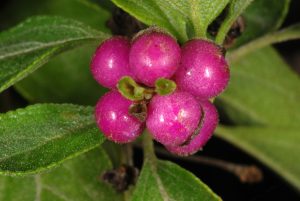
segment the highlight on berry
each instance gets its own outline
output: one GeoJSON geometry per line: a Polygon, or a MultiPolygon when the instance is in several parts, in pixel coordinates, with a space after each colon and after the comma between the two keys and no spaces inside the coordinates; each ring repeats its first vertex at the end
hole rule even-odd
{"type": "Polygon", "coordinates": [[[143,133],[144,129],[148,130],[153,139],[165,146],[167,150],[175,154],[185,156],[193,154],[202,149],[212,135],[218,123],[218,113],[211,100],[224,91],[228,84],[230,77],[229,67],[222,48],[213,42],[206,39],[196,38],[180,45],[173,36],[155,27],[151,27],[138,33],[131,39],[120,36],[114,36],[101,43],[93,56],[90,67],[94,79],[101,85],[110,89],[97,103],[95,111],[95,119],[100,130],[106,138],[116,143],[127,143],[132,142],[143,133]]]}

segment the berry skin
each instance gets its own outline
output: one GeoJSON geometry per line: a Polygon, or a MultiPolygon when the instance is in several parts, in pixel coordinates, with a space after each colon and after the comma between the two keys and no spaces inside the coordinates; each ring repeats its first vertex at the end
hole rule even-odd
{"type": "Polygon", "coordinates": [[[146,122],[147,127],[154,139],[161,143],[165,145],[174,146],[179,145],[183,143],[191,136],[193,132],[197,127],[201,117],[201,109],[199,104],[194,96],[186,92],[181,92],[177,91],[171,94],[163,96],[155,95],[152,99],[148,107],[148,116],[146,122]]]}
{"type": "Polygon", "coordinates": [[[100,84],[105,87],[110,88],[114,88],[121,77],[126,76],[133,76],[129,69],[129,60],[130,42],[124,37],[119,36],[115,36],[103,42],[97,49],[93,57],[90,65],[92,74],[95,80],[100,84]]]}
{"type": "Polygon", "coordinates": [[[96,106],[95,111],[95,116],[97,124],[100,129],[103,133],[108,139],[117,143],[126,143],[131,142],[137,138],[142,132],[145,125],[135,117],[129,114],[129,108],[133,102],[129,100],[124,98],[119,92],[115,91],[110,91],[100,98],[96,106]]]}
{"type": "Polygon", "coordinates": [[[214,105],[208,101],[202,101],[200,104],[203,112],[203,116],[201,121],[201,127],[199,131],[197,132],[195,136],[191,136],[191,139],[187,141],[184,145],[176,146],[166,146],[167,149],[171,152],[178,155],[182,156],[186,156],[191,155],[202,149],[202,148],[212,136],[214,131],[218,124],[218,114],[216,109],[214,105]]]}
{"type": "Polygon", "coordinates": [[[176,82],[178,87],[183,91],[187,91],[198,97],[202,99],[208,99],[216,96],[222,92],[226,87],[229,81],[230,75],[228,65],[224,57],[220,48],[212,42],[200,39],[194,39],[189,41],[182,47],[181,54],[181,63],[179,68],[175,75],[176,82]]]}
{"type": "Polygon", "coordinates": [[[148,86],[154,86],[155,81],[159,78],[170,78],[176,71],[178,67],[180,60],[180,48],[175,39],[173,39],[170,35],[163,33],[155,31],[149,31],[144,33],[139,36],[134,40],[130,50],[129,59],[130,67],[138,82],[140,82],[148,86]]]}

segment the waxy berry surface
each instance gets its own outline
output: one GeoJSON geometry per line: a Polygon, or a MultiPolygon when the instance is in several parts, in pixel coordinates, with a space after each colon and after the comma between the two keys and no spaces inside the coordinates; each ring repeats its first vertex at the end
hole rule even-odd
{"type": "Polygon", "coordinates": [[[94,78],[98,83],[105,87],[110,88],[115,88],[119,80],[124,76],[134,76],[130,71],[129,66],[129,60],[130,42],[127,38],[119,36],[115,36],[103,42],[97,49],[92,59],[91,66],[91,71],[94,78]]]}
{"type": "Polygon", "coordinates": [[[154,86],[155,81],[159,78],[169,78],[173,76],[177,69],[180,61],[180,48],[175,39],[168,35],[164,33],[156,32],[149,32],[151,33],[146,33],[139,36],[134,40],[131,48],[129,57],[130,67],[138,82],[140,82],[148,86],[154,86]]]}
{"type": "Polygon", "coordinates": [[[95,116],[97,124],[100,129],[103,133],[108,139],[117,143],[126,143],[131,142],[137,138],[142,132],[144,128],[144,124],[135,117],[129,113],[129,109],[133,102],[129,100],[124,98],[118,91],[110,91],[100,98],[96,106],[95,111],[95,116]]]}
{"type": "Polygon", "coordinates": [[[229,81],[230,75],[228,65],[223,55],[221,50],[218,46],[211,42],[205,40],[196,39],[189,41],[182,47],[181,56],[181,61],[180,66],[175,76],[176,81],[177,85],[181,90],[189,92],[196,96],[205,100],[216,96],[220,94],[226,87],[229,81]]]}
{"type": "Polygon", "coordinates": [[[153,136],[155,140],[165,145],[171,145],[175,146],[184,143],[197,127],[201,117],[201,109],[199,104],[195,98],[190,94],[186,92],[181,92],[177,91],[171,94],[163,96],[155,95],[152,99],[148,107],[148,117],[146,121],[147,128],[153,136]]]}

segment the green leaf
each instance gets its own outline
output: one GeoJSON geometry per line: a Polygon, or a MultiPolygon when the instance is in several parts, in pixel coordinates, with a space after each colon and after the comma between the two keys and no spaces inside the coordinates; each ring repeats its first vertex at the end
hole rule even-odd
{"type": "Polygon", "coordinates": [[[109,31],[105,24],[107,20],[110,16],[110,13],[100,7],[96,4],[91,2],[91,0],[42,0],[44,1],[36,0],[29,0],[23,1],[15,0],[11,0],[6,2],[5,6],[1,8],[0,19],[0,29],[6,29],[14,25],[23,21],[27,18],[32,16],[41,15],[52,15],[70,18],[77,20],[94,28],[105,32],[109,32],[109,31]],[[15,12],[10,12],[13,10],[15,12]]]}
{"type": "Polygon", "coordinates": [[[165,161],[157,161],[157,164],[150,160],[146,160],[141,173],[135,190],[132,197],[132,201],[141,201],[139,200],[148,201],[184,201],[197,200],[206,201],[221,200],[217,195],[213,193],[210,189],[195,176],[191,173],[185,170],[179,166],[171,162],[165,161]]]}
{"type": "Polygon", "coordinates": [[[211,1],[203,0],[193,0],[189,1],[183,1],[184,4],[188,4],[189,8],[188,7],[183,11],[189,13],[189,17],[188,15],[187,18],[192,20],[195,31],[195,36],[200,37],[206,37],[206,32],[208,27],[213,21],[223,10],[227,4],[228,4],[229,0],[209,0],[211,1]]]}
{"type": "Polygon", "coordinates": [[[120,194],[116,194],[114,190],[111,187],[100,181],[99,177],[103,172],[112,168],[111,162],[105,152],[101,149],[96,149],[91,151],[72,160],[70,160],[64,163],[59,167],[49,172],[34,176],[16,177],[0,176],[0,201],[31,201],[35,200],[40,201],[64,201],[68,200],[77,201],[109,201],[114,200],[118,201],[122,200],[120,194]]]}
{"type": "Polygon", "coordinates": [[[237,49],[230,53],[230,55],[229,59],[231,62],[240,59],[244,56],[256,50],[270,45],[274,43],[285,42],[283,41],[299,39],[300,37],[300,23],[299,23],[273,33],[268,34],[253,41],[252,41],[245,45],[237,49]]]}
{"type": "Polygon", "coordinates": [[[279,28],[285,18],[289,8],[290,0],[282,0],[278,1],[270,0],[254,0],[250,5],[242,14],[245,20],[245,29],[241,36],[237,40],[235,46],[239,46],[267,33],[272,32],[279,28]]]}
{"type": "Polygon", "coordinates": [[[81,47],[64,53],[56,57],[44,66],[16,84],[15,87],[21,95],[31,102],[36,103],[44,102],[59,103],[70,103],[86,105],[95,105],[100,96],[104,94],[107,90],[101,87],[92,77],[89,66],[91,57],[96,49],[96,45],[85,45],[81,47]],[[56,81],[52,81],[54,77],[56,81]]]}
{"type": "Polygon", "coordinates": [[[101,40],[105,39],[108,35],[90,28],[77,21],[61,18],[63,17],[55,17],[43,16],[41,17],[37,17],[31,18],[20,24],[14,28],[0,34],[0,91],[2,91],[26,76],[48,61],[53,56],[69,48],[92,41],[101,40]]]}
{"type": "Polygon", "coordinates": [[[300,119],[300,112],[295,111],[299,111],[300,89],[300,80],[298,75],[291,70],[275,51],[272,48],[268,47],[254,52],[238,62],[231,65],[231,79],[228,87],[223,94],[216,99],[216,102],[222,112],[223,111],[233,123],[245,125],[253,124],[285,126],[295,126],[299,125],[300,119]]]}
{"type": "Polygon", "coordinates": [[[216,37],[216,43],[222,45],[224,41],[226,36],[232,25],[235,21],[242,13],[252,2],[254,0],[231,0],[231,4],[230,2],[228,13],[225,19],[220,28],[216,37]]]}
{"type": "Polygon", "coordinates": [[[182,0],[173,1],[169,0],[152,0],[144,1],[130,0],[126,1],[120,0],[113,0],[114,3],[141,21],[149,25],[158,25],[166,29],[175,36],[176,36],[179,41],[183,42],[191,38],[196,36],[201,37],[205,37],[206,33],[207,26],[216,18],[225,7],[229,0],[212,0],[208,1],[204,0],[194,0],[190,1],[182,0]]]}
{"type": "Polygon", "coordinates": [[[300,191],[300,160],[299,156],[300,150],[299,144],[300,140],[299,130],[300,130],[299,124],[298,127],[229,127],[219,127],[216,131],[217,135],[232,143],[251,154],[274,170],[292,184],[300,191]]]}
{"type": "MultiPolygon", "coordinates": [[[[91,45],[86,45],[61,54],[54,58],[45,65],[16,84],[15,86],[18,92],[30,102],[72,103],[86,105],[95,105],[99,98],[106,90],[99,85],[92,77],[89,67],[91,58],[98,44],[93,44],[91,45]],[[53,77],[57,78],[55,82],[53,82],[53,77]]],[[[110,17],[109,13],[97,5],[87,0],[30,0],[24,1],[12,0],[7,3],[4,12],[0,12],[0,23],[7,23],[8,20],[1,21],[1,15],[5,20],[4,16],[9,16],[9,20],[13,22],[17,22],[32,15],[44,14],[51,15],[57,15],[74,19],[82,22],[104,32],[109,32],[105,24],[110,17]],[[11,16],[11,10],[14,10],[16,14],[11,16]]]]}
{"type": "Polygon", "coordinates": [[[3,114],[0,115],[0,174],[11,174],[15,175],[38,172],[52,167],[63,162],[65,160],[74,157],[95,147],[102,143],[104,139],[103,135],[98,130],[93,117],[93,108],[89,107],[85,107],[68,104],[41,104],[32,106],[3,114]]]}

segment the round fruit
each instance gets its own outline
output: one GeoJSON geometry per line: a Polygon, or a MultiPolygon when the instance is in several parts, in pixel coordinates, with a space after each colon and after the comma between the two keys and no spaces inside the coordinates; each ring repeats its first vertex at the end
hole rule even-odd
{"type": "Polygon", "coordinates": [[[159,78],[170,78],[174,74],[178,67],[180,60],[180,48],[175,39],[169,35],[161,32],[153,31],[147,31],[136,38],[133,42],[130,52],[129,59],[130,67],[138,82],[140,82],[148,86],[154,86],[155,81],[159,78]]]}
{"type": "Polygon", "coordinates": [[[144,124],[135,117],[129,114],[129,109],[133,102],[129,100],[124,98],[119,92],[115,91],[110,91],[100,98],[96,106],[95,112],[95,116],[97,124],[100,129],[103,133],[108,139],[117,143],[126,143],[130,142],[134,140],[143,132],[144,124]]]}
{"type": "Polygon", "coordinates": [[[187,91],[198,97],[202,99],[208,99],[216,96],[222,92],[226,87],[229,81],[230,75],[228,65],[223,55],[220,47],[216,45],[212,42],[200,39],[194,39],[189,41],[182,47],[181,56],[181,62],[178,70],[175,75],[176,82],[178,87],[182,90],[187,91]]]}
{"type": "Polygon", "coordinates": [[[121,77],[126,76],[133,76],[129,69],[129,60],[130,42],[124,37],[119,36],[115,36],[103,42],[97,49],[92,59],[91,64],[91,71],[94,78],[98,83],[105,87],[110,88],[114,88],[121,77]]]}
{"type": "Polygon", "coordinates": [[[216,109],[214,105],[208,101],[204,101],[200,103],[203,112],[202,117],[200,130],[197,129],[195,135],[192,135],[188,141],[183,145],[177,146],[166,146],[166,147],[169,151],[178,155],[184,156],[191,155],[202,149],[202,148],[212,136],[214,131],[217,126],[218,122],[218,114],[216,109]]]}
{"type": "Polygon", "coordinates": [[[177,91],[171,94],[163,96],[155,95],[152,99],[148,107],[148,116],[146,122],[147,127],[154,139],[161,143],[165,145],[170,145],[174,146],[179,145],[183,143],[191,136],[193,132],[197,127],[201,117],[201,109],[199,104],[195,98],[190,94],[186,92],[181,92],[177,91]]]}

